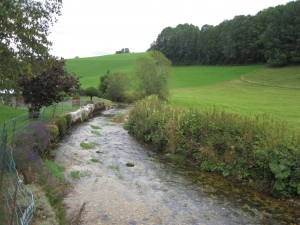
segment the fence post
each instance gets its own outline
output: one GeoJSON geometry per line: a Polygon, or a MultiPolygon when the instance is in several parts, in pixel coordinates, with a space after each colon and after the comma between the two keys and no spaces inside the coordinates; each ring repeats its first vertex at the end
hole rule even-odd
{"type": "Polygon", "coordinates": [[[15,213],[16,209],[15,211],[16,207],[16,201],[18,189],[18,185],[19,181],[17,178],[16,184],[14,196],[12,210],[11,218],[10,223],[10,225],[13,225],[13,220],[15,213]]]}
{"type": "Polygon", "coordinates": [[[7,134],[6,135],[5,139],[3,143],[4,143],[3,151],[2,160],[1,171],[0,184],[0,188],[2,188],[2,184],[4,169],[4,165],[5,161],[3,160],[5,160],[6,148],[7,134]]]}
{"type": "Polygon", "coordinates": [[[13,131],[11,140],[11,144],[13,142],[15,130],[16,123],[16,119],[13,119],[13,131]]]}
{"type": "Polygon", "coordinates": [[[1,143],[0,141],[1,146],[0,144],[0,150],[4,148],[5,144],[5,134],[4,136],[6,127],[6,122],[4,122],[4,125],[2,127],[1,138],[0,136],[1,140],[0,139],[1,143]]]}

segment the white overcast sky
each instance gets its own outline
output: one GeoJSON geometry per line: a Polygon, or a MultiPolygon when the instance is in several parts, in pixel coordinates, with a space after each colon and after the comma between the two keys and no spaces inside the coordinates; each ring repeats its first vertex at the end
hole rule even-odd
{"type": "Polygon", "coordinates": [[[163,29],[168,26],[175,27],[179,24],[189,23],[201,28],[204,24],[217,25],[226,19],[229,20],[238,15],[254,15],[258,12],[269,7],[288,3],[291,0],[208,0],[204,1],[198,0],[63,0],[62,16],[58,17],[58,22],[51,29],[51,33],[49,38],[53,43],[51,54],[68,59],[76,56],[83,57],[88,57],[112,54],[123,48],[129,48],[131,52],[145,52],[163,29]]]}

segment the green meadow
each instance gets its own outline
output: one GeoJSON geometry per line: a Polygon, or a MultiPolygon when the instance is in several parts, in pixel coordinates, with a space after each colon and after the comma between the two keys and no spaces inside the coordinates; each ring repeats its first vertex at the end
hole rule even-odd
{"type": "Polygon", "coordinates": [[[100,76],[104,75],[109,69],[111,72],[119,70],[126,74],[129,74],[133,64],[138,55],[144,55],[148,53],[129,53],[127,54],[119,54],[102,56],[96,57],[82,58],[68,59],[66,62],[67,69],[69,73],[75,73],[76,76],[83,77],[79,80],[82,84],[82,88],[86,88],[92,86],[97,88],[100,82],[100,76]]]}
{"type": "MultiPolygon", "coordinates": [[[[271,68],[264,65],[250,65],[245,66],[185,66],[173,68],[173,74],[169,85],[171,92],[170,103],[176,106],[184,108],[195,108],[199,109],[214,106],[227,111],[244,115],[253,115],[267,114],[279,121],[287,121],[290,126],[298,130],[300,127],[300,66],[292,66],[280,68],[271,68]]],[[[82,58],[68,59],[66,63],[68,72],[81,76],[82,87],[86,88],[91,86],[98,87],[100,80],[100,76],[104,75],[108,70],[113,71],[119,70],[130,76],[134,61],[139,55],[145,55],[148,53],[129,53],[86,58],[82,58]]],[[[1,125],[6,120],[26,113],[27,109],[16,109],[0,105],[1,115],[0,119],[1,125]]]]}
{"type": "Polygon", "coordinates": [[[0,128],[4,123],[6,121],[11,120],[11,119],[19,116],[24,114],[28,112],[28,109],[20,108],[15,108],[5,105],[4,106],[1,102],[0,105],[0,128]]]}
{"type": "MultiPolygon", "coordinates": [[[[267,114],[275,120],[288,122],[289,126],[298,130],[300,127],[300,66],[292,66],[280,68],[271,68],[265,65],[248,65],[246,66],[185,66],[173,68],[173,75],[169,85],[171,92],[170,102],[175,106],[186,108],[195,108],[200,109],[206,107],[217,107],[226,111],[246,115],[256,115],[267,114]]],[[[69,72],[75,72],[78,76],[82,76],[81,81],[83,89],[90,86],[98,87],[99,79],[101,75],[105,74],[107,70],[114,71],[119,70],[130,76],[132,66],[134,61],[138,55],[143,55],[148,53],[131,53],[129,54],[110,55],[97,57],[78,59],[71,59],[67,60],[67,68],[69,72]]]]}
{"type": "Polygon", "coordinates": [[[206,67],[186,67],[174,68],[174,77],[170,84],[172,96],[170,100],[173,105],[188,109],[189,108],[196,108],[198,109],[215,106],[226,111],[246,115],[254,115],[268,114],[272,118],[279,121],[288,122],[289,126],[294,129],[300,130],[300,118],[299,114],[300,108],[300,67],[272,68],[257,65],[259,66],[236,66],[220,67],[216,66],[206,67]],[[193,79],[190,79],[188,74],[192,74],[193,79]],[[247,78],[248,83],[240,78],[247,78]],[[198,74],[193,74],[194,71],[198,70],[198,74]],[[183,74],[186,70],[186,75],[183,74]]]}

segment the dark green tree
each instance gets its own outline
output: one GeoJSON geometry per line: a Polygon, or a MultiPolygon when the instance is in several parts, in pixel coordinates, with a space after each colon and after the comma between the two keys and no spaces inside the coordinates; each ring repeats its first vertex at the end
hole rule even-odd
{"type": "Polygon", "coordinates": [[[151,51],[148,56],[140,56],[136,59],[134,64],[135,80],[135,89],[138,94],[141,98],[147,96],[152,95],[156,95],[163,100],[167,100],[169,96],[169,90],[167,85],[172,74],[172,69],[171,65],[172,65],[171,61],[166,58],[161,52],[157,51],[151,51]]]}
{"type": "Polygon", "coordinates": [[[103,95],[103,97],[116,102],[121,102],[125,101],[125,96],[126,91],[128,91],[130,87],[130,81],[128,77],[120,71],[115,71],[117,72],[110,73],[107,78],[106,80],[107,84],[107,87],[105,92],[103,95]]]}
{"type": "Polygon", "coordinates": [[[99,94],[99,90],[98,90],[94,87],[89,87],[85,89],[84,92],[86,96],[89,96],[91,101],[92,101],[92,97],[100,95],[99,94]]]}
{"type": "Polygon", "coordinates": [[[155,41],[151,45],[149,50],[157,50],[161,52],[176,65],[188,65],[197,63],[214,65],[219,64],[228,64],[263,63],[267,62],[271,65],[277,66],[300,63],[300,18],[299,14],[300,8],[300,0],[288,2],[286,5],[281,5],[265,9],[252,16],[239,15],[230,20],[226,20],[216,26],[205,25],[200,29],[190,24],[178,24],[175,28],[169,27],[164,28],[155,41]]]}
{"type": "Polygon", "coordinates": [[[108,85],[108,77],[110,73],[109,69],[104,75],[100,77],[100,83],[98,88],[100,93],[99,92],[100,96],[103,96],[107,89],[108,85]]]}

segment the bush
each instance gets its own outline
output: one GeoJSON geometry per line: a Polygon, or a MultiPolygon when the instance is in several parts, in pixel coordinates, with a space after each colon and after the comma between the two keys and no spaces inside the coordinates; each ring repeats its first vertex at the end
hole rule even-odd
{"type": "Polygon", "coordinates": [[[53,124],[46,124],[45,127],[46,125],[48,132],[49,130],[50,136],[50,141],[53,142],[54,142],[59,135],[59,130],[57,125],[53,124]]]}
{"type": "Polygon", "coordinates": [[[60,136],[62,136],[66,133],[68,125],[67,127],[67,125],[68,123],[66,118],[64,117],[56,117],[54,120],[59,130],[60,136]]]}
{"type": "Polygon", "coordinates": [[[92,101],[92,97],[97,96],[101,93],[99,93],[99,89],[98,91],[97,89],[93,87],[88,87],[90,88],[85,89],[84,92],[85,95],[90,97],[91,102],[92,101]]]}
{"type": "Polygon", "coordinates": [[[41,122],[35,122],[25,127],[24,130],[17,132],[14,137],[12,145],[16,158],[15,158],[18,163],[19,160],[23,161],[20,158],[21,156],[27,158],[27,157],[31,157],[35,158],[35,154],[41,157],[44,157],[46,153],[50,146],[50,133],[46,126],[41,122]],[[24,150],[27,154],[20,152],[24,150]],[[17,153],[17,152],[19,152],[19,157],[17,153]]]}
{"type": "Polygon", "coordinates": [[[124,96],[126,91],[129,89],[130,85],[130,81],[126,75],[119,71],[111,73],[109,73],[105,81],[107,85],[105,92],[102,95],[103,97],[108,99],[112,101],[119,102],[123,102],[125,101],[125,97],[124,96]]]}
{"type": "Polygon", "coordinates": [[[62,172],[66,169],[63,167],[56,163],[54,163],[48,160],[47,159],[44,163],[44,167],[43,168],[40,172],[39,174],[38,183],[46,193],[46,195],[52,207],[55,207],[56,211],[55,212],[57,217],[59,218],[60,224],[67,224],[66,217],[66,210],[63,203],[63,199],[66,197],[69,192],[68,185],[65,178],[63,173],[62,172]]]}
{"type": "Polygon", "coordinates": [[[65,118],[67,122],[67,126],[68,128],[71,127],[72,123],[72,118],[70,114],[65,114],[63,117],[65,118]]]}
{"type": "Polygon", "coordinates": [[[157,96],[151,96],[147,98],[136,102],[130,112],[126,128],[129,132],[142,141],[152,144],[158,150],[175,154],[179,154],[192,161],[202,169],[206,171],[211,171],[240,180],[245,180],[249,181],[249,185],[262,191],[270,192],[275,196],[284,198],[300,195],[300,166],[299,139],[286,130],[286,125],[278,123],[267,116],[246,117],[230,113],[214,108],[200,111],[191,109],[186,111],[173,108],[164,103],[160,102],[157,96]]]}

